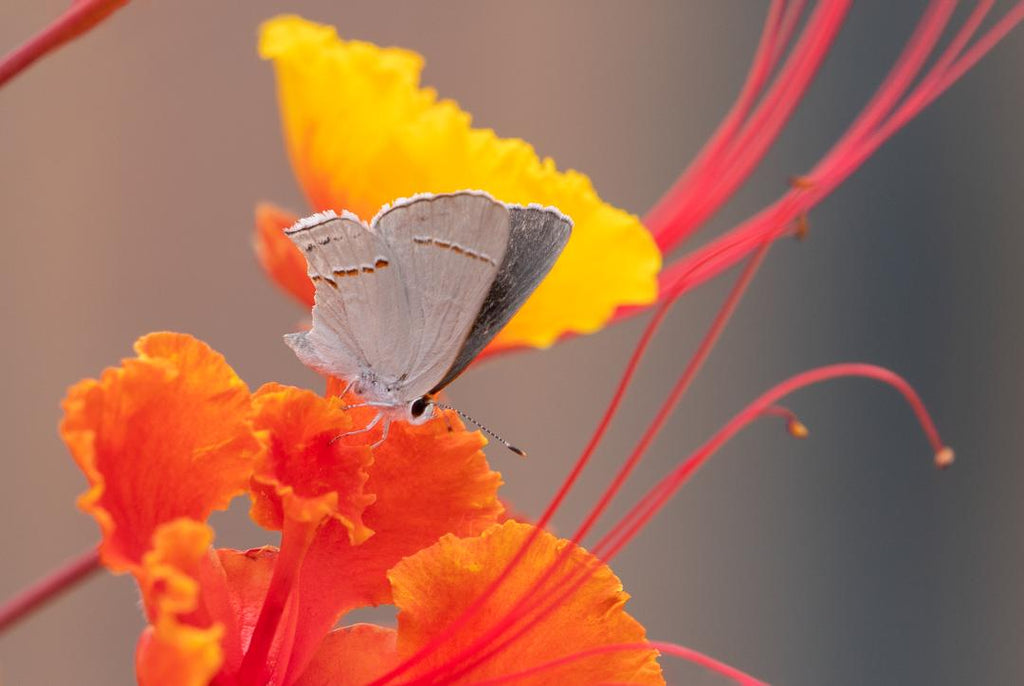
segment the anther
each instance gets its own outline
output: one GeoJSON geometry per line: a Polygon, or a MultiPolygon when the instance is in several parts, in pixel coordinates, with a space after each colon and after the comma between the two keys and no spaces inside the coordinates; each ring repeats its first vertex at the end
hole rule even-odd
{"type": "Polygon", "coordinates": [[[794,237],[798,240],[803,240],[807,237],[810,228],[806,213],[802,213],[795,218],[794,237]]]}
{"type": "Polygon", "coordinates": [[[793,438],[804,439],[809,435],[809,431],[806,425],[794,417],[787,422],[787,430],[793,438]]]}
{"type": "Polygon", "coordinates": [[[794,189],[801,190],[809,190],[816,185],[815,181],[808,176],[794,175],[789,178],[789,183],[794,189]]]}
{"type": "Polygon", "coordinates": [[[938,469],[945,469],[952,465],[955,459],[955,454],[952,448],[948,446],[945,446],[935,453],[934,461],[935,465],[938,469]]]}

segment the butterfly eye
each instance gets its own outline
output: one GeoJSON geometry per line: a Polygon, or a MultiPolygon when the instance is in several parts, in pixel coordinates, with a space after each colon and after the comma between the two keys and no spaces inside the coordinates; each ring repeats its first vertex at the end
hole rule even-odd
{"type": "Polygon", "coordinates": [[[409,406],[409,411],[410,417],[414,420],[426,420],[432,415],[433,403],[425,395],[413,401],[409,406]]]}

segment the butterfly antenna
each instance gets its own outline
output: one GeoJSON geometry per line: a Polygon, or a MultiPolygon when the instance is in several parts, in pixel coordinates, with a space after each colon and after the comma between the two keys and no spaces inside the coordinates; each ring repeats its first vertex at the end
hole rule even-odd
{"type": "Polygon", "coordinates": [[[458,409],[449,405],[435,402],[434,405],[442,409],[453,411],[463,419],[478,427],[482,431],[496,440],[509,450],[514,453],[523,457],[527,457],[525,451],[513,445],[497,434],[479,422],[458,409]]]}

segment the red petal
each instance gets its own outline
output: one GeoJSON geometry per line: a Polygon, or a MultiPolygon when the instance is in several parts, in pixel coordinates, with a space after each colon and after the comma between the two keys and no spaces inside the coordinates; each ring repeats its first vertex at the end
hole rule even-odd
{"type": "Polygon", "coordinates": [[[294,686],[363,686],[386,673],[398,663],[395,630],[368,624],[358,624],[331,632],[324,640],[309,666],[294,686]]]}

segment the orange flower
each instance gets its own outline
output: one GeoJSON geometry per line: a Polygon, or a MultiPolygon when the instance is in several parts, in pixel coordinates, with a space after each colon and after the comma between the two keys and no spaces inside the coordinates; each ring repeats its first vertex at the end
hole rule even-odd
{"type": "MultiPolygon", "coordinates": [[[[163,332],[143,337],[136,345],[138,357],[70,389],[61,433],[92,484],[80,505],[101,524],[103,560],[112,571],[131,571],[139,584],[149,625],[137,645],[137,672],[142,684],[356,683],[378,677],[417,652],[476,599],[526,541],[532,526],[502,520],[503,508],[496,496],[501,479],[485,462],[482,435],[468,432],[453,413],[419,426],[396,422],[386,442],[371,450],[367,433],[338,436],[369,421],[372,408],[346,409],[342,400],[272,383],[250,394],[222,357],[196,338],[163,332]],[[250,493],[254,521],[281,534],[280,545],[246,552],[212,548],[213,532],[206,523],[210,512],[244,490],[250,493]],[[390,603],[401,607],[399,631],[360,627],[331,632],[336,623],[355,608],[390,603]]],[[[496,618],[510,613],[541,575],[561,564],[568,570],[592,567],[578,590],[556,608],[533,640],[471,669],[475,678],[511,673],[583,650],[645,641],[642,627],[621,610],[626,598],[612,573],[578,548],[544,533],[534,544],[528,564],[521,565],[483,613],[417,667],[420,673],[444,667],[496,618]],[[561,551],[571,549],[567,562],[556,562],[561,551]]],[[[640,683],[662,683],[653,648],[590,657],[556,672],[605,679],[644,677],[640,683]]]]}
{"type": "MultiPolygon", "coordinates": [[[[535,525],[505,521],[497,492],[501,481],[480,452],[485,440],[449,413],[417,427],[398,421],[387,441],[375,447],[359,429],[373,411],[272,383],[252,395],[222,357],[198,340],[181,334],[151,334],[136,343],[138,357],[70,389],[61,433],[91,486],[79,503],[101,525],[103,562],[114,571],[131,571],[139,585],[149,625],[138,642],[137,672],[143,684],[505,683],[600,682],[662,683],[658,652],[692,659],[746,684],[753,679],[680,647],[647,641],[643,628],[622,609],[627,597],[607,564],[722,445],[759,417],[782,417],[795,436],[803,425],[779,401],[808,384],[857,375],[887,383],[903,394],[915,412],[942,467],[952,459],[918,397],[906,382],[887,370],[859,363],[812,369],[774,387],[747,406],[665,477],[590,549],[580,546],[654,439],[708,353],[772,240],[799,231],[798,218],[845,179],[883,141],[960,75],[971,60],[954,52],[942,57],[904,109],[891,109],[912,79],[890,79],[853,128],[815,169],[775,204],[720,239],[672,264],[660,278],[666,301],[754,254],[701,346],[601,499],[570,539],[558,540],[545,529],[611,422],[637,363],[665,311],[658,309],[597,430],[555,498],[535,525]],[[209,513],[248,491],[255,522],[280,534],[280,546],[241,551],[214,548],[209,513]],[[399,607],[398,627],[333,627],[355,608],[386,603],[399,607]]],[[[565,333],[591,331],[625,308],[650,302],[658,255],[636,219],[601,202],[580,174],[561,174],[524,144],[470,128],[468,115],[419,86],[420,59],[410,53],[336,41],[333,31],[292,17],[267,24],[260,47],[278,68],[286,131],[295,166],[315,207],[377,208],[379,195],[480,186],[505,199],[554,202],[590,227],[554,283],[502,336],[499,345],[546,345],[565,333]],[[565,308],[556,302],[602,274],[609,240],[623,249],[614,256],[637,268],[609,277],[614,286],[594,301],[565,308]],[[388,103],[371,127],[359,107],[340,108],[341,99],[355,95],[388,103]],[[437,178],[421,163],[451,151],[437,178]],[[383,168],[393,172],[395,187],[377,187],[383,168]],[[498,171],[511,172],[507,185],[492,187],[477,179],[500,181],[498,171]],[[347,117],[345,128],[325,127],[323,117],[347,117]],[[315,87],[341,74],[339,88],[315,87]]],[[[752,104],[799,22],[780,20],[777,2],[769,18],[766,46],[758,51],[750,87],[699,160],[647,219],[658,245],[667,251],[692,233],[749,173],[817,68],[846,13],[847,1],[821,4],[802,29],[812,40],[799,41],[770,108],[752,104]]],[[[259,216],[260,259],[291,293],[306,300],[311,289],[294,270],[302,257],[283,249],[276,229],[288,216],[265,206],[259,216]]],[[[906,51],[924,60],[929,35],[940,33],[950,15],[931,11],[906,51]]],[[[1005,20],[980,40],[973,60],[997,40],[1005,20]]]]}
{"type": "Polygon", "coordinates": [[[158,526],[182,517],[204,522],[213,509],[224,509],[232,497],[245,491],[261,446],[253,431],[248,388],[219,355],[203,343],[183,334],[157,333],[143,337],[134,345],[139,357],[125,360],[121,368],[108,369],[99,380],[86,380],[71,388],[64,402],[65,418],[59,429],[77,463],[87,477],[92,488],[79,499],[79,506],[97,519],[103,532],[102,556],[105,564],[116,571],[135,570],[151,543],[158,526]]]}

